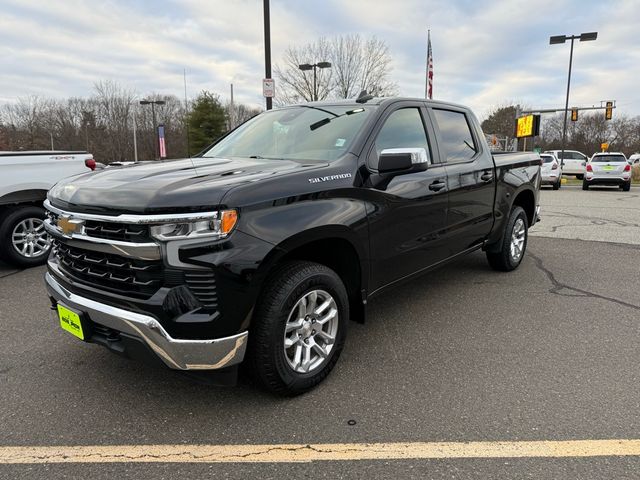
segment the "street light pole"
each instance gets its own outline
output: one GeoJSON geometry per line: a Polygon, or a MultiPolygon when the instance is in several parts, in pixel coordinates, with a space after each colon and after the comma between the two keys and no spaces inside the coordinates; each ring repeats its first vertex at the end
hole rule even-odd
{"type": "MultiPolygon", "coordinates": [[[[270,17],[269,0],[263,0],[264,22],[264,33],[265,55],[265,79],[271,79],[272,72],[271,71],[271,56],[270,33],[270,17]]],[[[266,110],[272,109],[272,97],[266,97],[266,110]]]]}
{"type": "Polygon", "coordinates": [[[303,64],[299,65],[299,69],[303,71],[313,70],[313,82],[312,101],[318,101],[317,82],[317,68],[329,68],[332,66],[330,62],[318,62],[314,64],[303,64]]]}
{"type": "Polygon", "coordinates": [[[562,139],[561,144],[561,157],[560,159],[561,165],[564,165],[564,155],[566,142],[567,120],[570,90],[570,86],[572,67],[572,62],[574,42],[577,38],[581,41],[592,41],[597,39],[597,32],[591,32],[587,33],[583,33],[579,35],[565,36],[567,35],[554,36],[550,37],[550,45],[564,43],[568,40],[571,40],[569,65],[564,114],[562,139]]]}

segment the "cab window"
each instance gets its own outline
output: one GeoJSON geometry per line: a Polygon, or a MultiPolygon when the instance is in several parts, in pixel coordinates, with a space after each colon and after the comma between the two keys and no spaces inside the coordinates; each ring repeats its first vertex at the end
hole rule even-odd
{"type": "Polygon", "coordinates": [[[473,138],[470,127],[465,114],[461,112],[438,109],[433,109],[434,115],[440,134],[446,159],[448,163],[469,161],[477,154],[479,150],[473,138]]]}
{"type": "Polygon", "coordinates": [[[429,150],[427,138],[423,122],[418,108],[403,108],[392,113],[386,120],[375,141],[375,147],[378,158],[383,150],[393,148],[424,148],[429,155],[429,150]]]}

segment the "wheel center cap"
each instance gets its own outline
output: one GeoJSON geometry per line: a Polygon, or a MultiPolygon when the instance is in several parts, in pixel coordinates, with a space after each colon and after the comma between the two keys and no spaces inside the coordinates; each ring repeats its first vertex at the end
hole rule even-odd
{"type": "Polygon", "coordinates": [[[301,331],[302,334],[305,338],[310,336],[312,331],[312,327],[311,322],[307,321],[305,321],[302,326],[301,331]]]}

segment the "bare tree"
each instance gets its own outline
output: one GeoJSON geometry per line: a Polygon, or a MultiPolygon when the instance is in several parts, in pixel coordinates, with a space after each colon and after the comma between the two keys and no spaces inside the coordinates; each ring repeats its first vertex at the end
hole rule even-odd
{"type": "Polygon", "coordinates": [[[318,101],[330,98],[353,98],[364,90],[379,96],[389,96],[397,93],[397,85],[389,79],[391,68],[391,57],[387,46],[383,41],[373,37],[365,40],[359,34],[334,37],[330,39],[323,37],[314,42],[298,47],[290,47],[286,50],[282,64],[277,64],[274,69],[278,81],[275,102],[280,105],[313,100],[316,92],[318,101]],[[327,60],[332,64],[331,68],[317,69],[316,89],[314,92],[313,71],[304,71],[299,69],[300,64],[313,64],[327,60]]]}

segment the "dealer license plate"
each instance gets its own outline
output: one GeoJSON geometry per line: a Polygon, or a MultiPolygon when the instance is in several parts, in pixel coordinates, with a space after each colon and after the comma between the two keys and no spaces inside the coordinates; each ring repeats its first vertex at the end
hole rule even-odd
{"type": "Polygon", "coordinates": [[[603,170],[608,171],[614,170],[615,168],[614,166],[610,166],[608,165],[603,167],[603,170]]]}
{"type": "Polygon", "coordinates": [[[83,340],[85,339],[82,323],[81,319],[79,314],[73,311],[68,308],[58,304],[57,309],[61,327],[68,332],[80,339],[83,340]]]}

